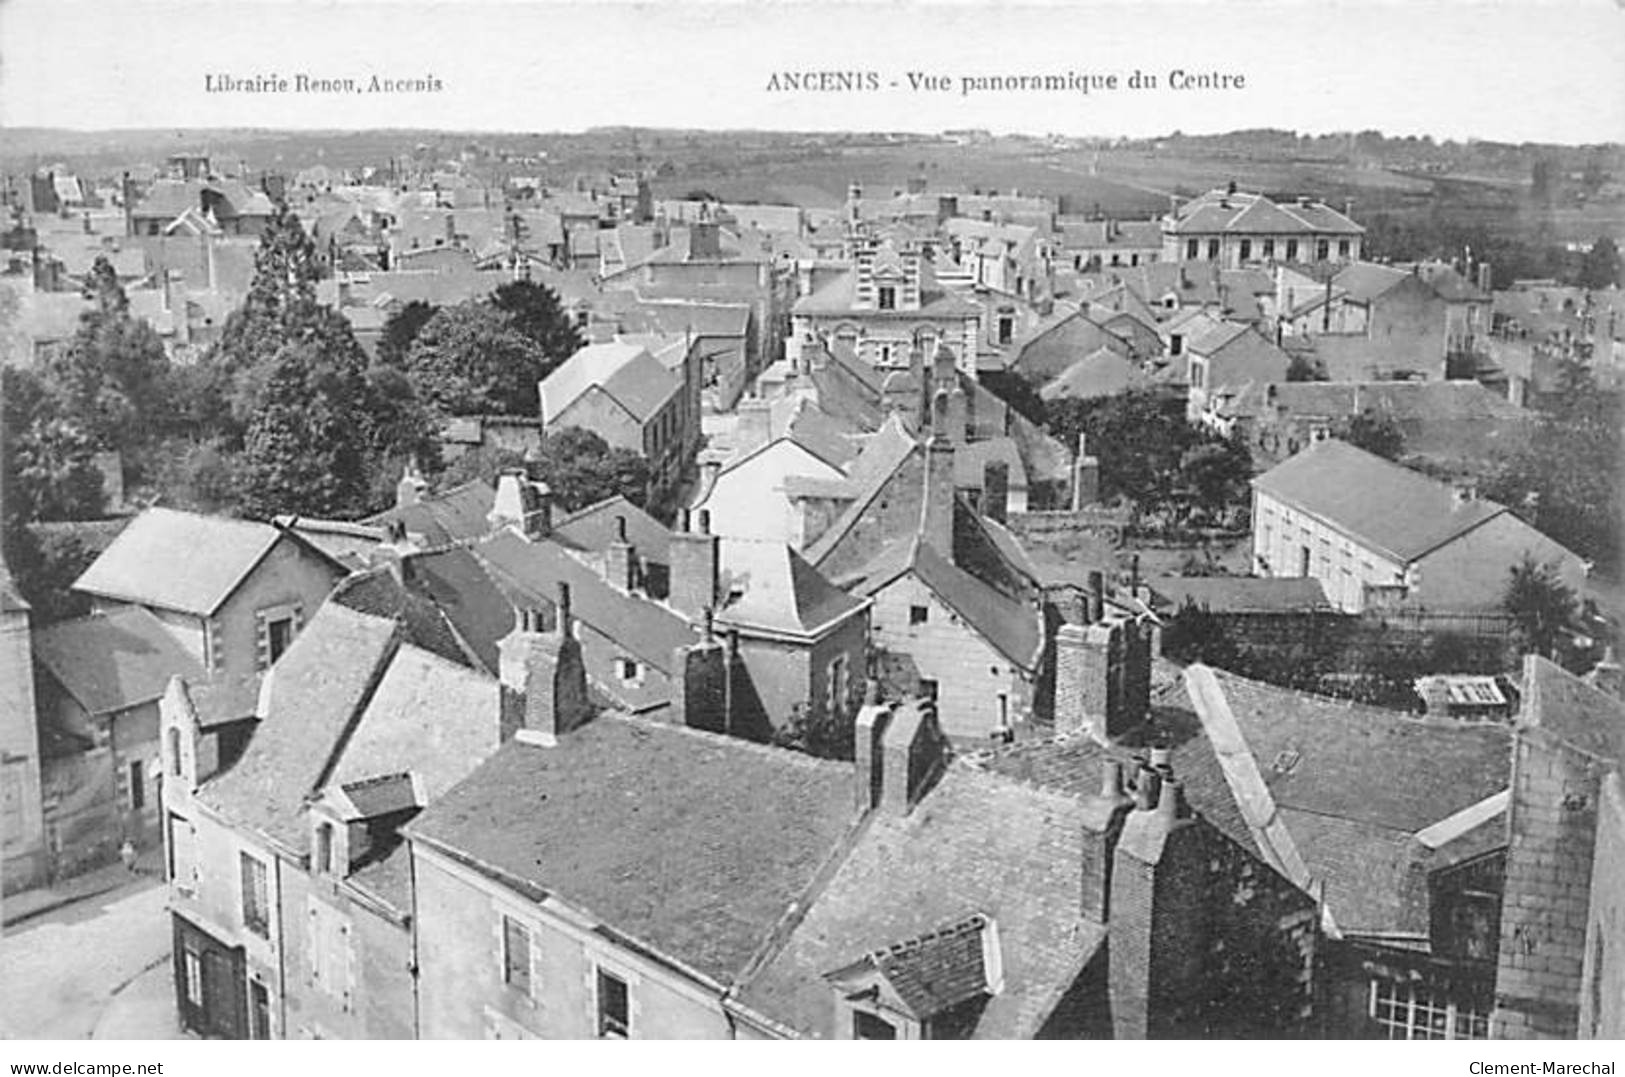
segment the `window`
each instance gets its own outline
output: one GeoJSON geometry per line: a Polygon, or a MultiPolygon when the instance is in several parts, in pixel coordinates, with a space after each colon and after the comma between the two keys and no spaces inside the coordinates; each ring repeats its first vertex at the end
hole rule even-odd
{"type": "Polygon", "coordinates": [[[1316,253],[1317,260],[1324,261],[1328,259],[1330,252],[1329,241],[1325,240],[1318,240],[1316,248],[1316,253]]]}
{"type": "Polygon", "coordinates": [[[1013,338],[1013,318],[1007,316],[1003,316],[999,318],[998,327],[998,342],[1001,344],[1009,344],[1013,338]]]}
{"type": "Polygon", "coordinates": [[[525,997],[531,997],[531,939],[529,928],[512,917],[502,916],[503,943],[503,981],[525,997]]]}
{"type": "Polygon", "coordinates": [[[268,990],[263,982],[251,979],[249,983],[250,1021],[250,1038],[264,1040],[271,1038],[269,1002],[268,990]]]}
{"type": "Polygon", "coordinates": [[[241,882],[241,908],[244,927],[263,937],[269,937],[269,926],[267,869],[264,863],[248,853],[240,853],[241,882]]]}
{"type": "Polygon", "coordinates": [[[938,683],[935,679],[921,678],[919,681],[919,695],[923,698],[932,702],[936,702],[938,695],[938,683]]]}
{"type": "Polygon", "coordinates": [[[854,1012],[853,1038],[859,1040],[897,1040],[897,1031],[896,1027],[877,1015],[866,1011],[859,1010],[854,1012]]]}
{"type": "Polygon", "coordinates": [[[189,1004],[199,1007],[203,1005],[204,992],[202,964],[200,955],[192,949],[184,949],[183,953],[182,972],[184,993],[189,1004]]]}
{"type": "Polygon", "coordinates": [[[633,659],[622,658],[617,661],[617,672],[620,680],[624,683],[633,683],[639,680],[641,675],[639,663],[633,659]]]}
{"type": "Polygon", "coordinates": [[[911,605],[909,613],[909,622],[911,626],[916,626],[926,624],[928,620],[928,607],[921,605],[911,605]]]}
{"type": "Polygon", "coordinates": [[[288,648],[301,625],[301,608],[296,604],[260,610],[256,615],[257,627],[257,667],[261,670],[268,669],[288,648]]]}
{"type": "Polygon", "coordinates": [[[878,288],[878,308],[882,310],[896,310],[896,290],[894,286],[883,285],[878,288]]]}
{"type": "Polygon", "coordinates": [[[600,1037],[629,1039],[630,1025],[630,1015],[628,989],[626,981],[600,968],[597,972],[597,1032],[600,1037]]]}
{"type": "Polygon", "coordinates": [[[1220,240],[1216,238],[1208,240],[1207,251],[1207,259],[1211,261],[1217,261],[1220,253],[1220,240]]]}
{"type": "Polygon", "coordinates": [[[1183,348],[1183,335],[1178,333],[1170,334],[1169,348],[1170,356],[1178,356],[1182,354],[1183,348]]]}
{"type": "Polygon", "coordinates": [[[1387,1039],[1488,1039],[1488,1009],[1437,997],[1426,986],[1373,979],[1370,984],[1369,1015],[1382,1027],[1387,1039]]]}
{"type": "Polygon", "coordinates": [[[1188,240],[1186,246],[1186,258],[1189,260],[1194,260],[1198,258],[1200,249],[1199,240],[1193,238],[1188,240]]]}
{"type": "Polygon", "coordinates": [[[1245,238],[1240,240],[1239,249],[1239,254],[1241,261],[1245,262],[1251,260],[1252,250],[1252,243],[1250,239],[1245,238]]]}
{"type": "Polygon", "coordinates": [[[1286,261],[1296,261],[1298,257],[1298,239],[1288,239],[1286,243],[1286,261]]]}
{"type": "Polygon", "coordinates": [[[1275,255],[1275,242],[1274,238],[1264,238],[1262,251],[1264,259],[1273,259],[1275,255]]]}
{"type": "Polygon", "coordinates": [[[841,717],[845,715],[850,694],[850,683],[848,661],[848,656],[844,653],[838,655],[829,663],[826,682],[826,713],[833,717],[841,717]]]}
{"type": "Polygon", "coordinates": [[[130,810],[138,812],[145,808],[146,801],[145,778],[145,767],[142,761],[137,760],[128,763],[129,803],[130,810]]]}
{"type": "Polygon", "coordinates": [[[178,777],[182,775],[181,733],[178,727],[170,727],[166,733],[170,758],[170,771],[172,775],[178,777]]]}
{"type": "Polygon", "coordinates": [[[1340,240],[1338,247],[1339,258],[1348,259],[1351,253],[1351,245],[1349,240],[1340,240]]]}

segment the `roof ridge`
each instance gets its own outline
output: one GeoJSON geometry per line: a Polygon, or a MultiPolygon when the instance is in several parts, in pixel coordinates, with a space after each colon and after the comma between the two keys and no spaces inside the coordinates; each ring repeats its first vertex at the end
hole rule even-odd
{"type": "Polygon", "coordinates": [[[747,740],[740,737],[653,718],[644,714],[612,709],[600,712],[592,721],[610,720],[648,729],[656,729],[676,735],[684,735],[758,755],[805,769],[827,771],[846,770],[853,765],[848,761],[823,758],[793,749],[747,740]]]}

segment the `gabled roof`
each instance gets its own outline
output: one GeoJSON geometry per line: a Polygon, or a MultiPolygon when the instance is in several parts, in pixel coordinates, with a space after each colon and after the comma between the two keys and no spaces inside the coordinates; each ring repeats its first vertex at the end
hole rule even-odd
{"type": "Polygon", "coordinates": [[[622,407],[636,422],[643,423],[653,417],[683,386],[680,377],[669,370],[640,345],[616,341],[585,346],[549,375],[541,384],[544,423],[552,423],[579,398],[596,387],[622,407]]]}
{"type": "Polygon", "coordinates": [[[286,533],[269,524],[153,507],[138,515],[76,581],[72,589],[88,594],[202,616],[213,614],[286,533]]]}
{"type": "Polygon", "coordinates": [[[1324,439],[1253,480],[1255,488],[1319,519],[1407,564],[1507,510],[1496,502],[1474,498],[1459,503],[1452,487],[1336,439],[1324,439]]]}
{"type": "Polygon", "coordinates": [[[306,838],[301,816],[305,796],[314,792],[328,768],[335,747],[371,697],[386,664],[399,645],[400,629],[395,621],[359,613],[338,603],[325,603],[267,675],[262,697],[266,709],[246,752],[236,765],[200,788],[196,796],[224,818],[296,852],[304,849],[306,838]]]}
{"type": "Polygon", "coordinates": [[[1179,207],[1176,214],[1164,221],[1164,231],[1176,234],[1204,234],[1228,232],[1247,234],[1284,234],[1291,233],[1359,235],[1365,230],[1342,214],[1319,202],[1304,200],[1294,203],[1276,203],[1258,194],[1220,189],[1208,192],[1179,207]]]}
{"type": "MultiPolygon", "coordinates": [[[[836,1038],[836,1006],[826,974],[905,940],[918,939],[978,912],[997,925],[1004,986],[989,998],[968,1034],[977,1039],[1010,1039],[1035,1037],[1105,939],[1105,927],[1082,917],[1079,886],[1083,873],[1084,799],[1040,789],[956,762],[910,813],[874,815],[826,885],[808,900],[806,914],[784,942],[745,982],[737,995],[743,1006],[809,1038],[836,1038]]],[[[950,997],[959,992],[957,984],[943,984],[950,997]]]]}
{"type": "Polygon", "coordinates": [[[453,664],[472,668],[476,663],[465,648],[455,629],[433,601],[401,584],[394,568],[379,566],[352,574],[336,586],[328,601],[370,616],[397,621],[402,630],[402,639],[453,664]]]}
{"type": "Polygon", "coordinates": [[[664,563],[668,562],[671,531],[649,514],[620,495],[615,495],[553,522],[553,536],[561,543],[581,551],[602,552],[616,539],[616,519],[625,519],[627,540],[634,547],[640,559],[664,563]]]}
{"type": "Polygon", "coordinates": [[[988,962],[990,946],[996,946],[996,932],[988,918],[976,913],[927,933],[870,953],[851,965],[828,975],[834,983],[850,983],[873,976],[881,977],[899,1002],[917,1022],[927,1020],[981,995],[990,994],[1000,985],[990,980],[997,970],[988,962]]]}
{"type": "Polygon", "coordinates": [[[1045,400],[1068,399],[1090,399],[1117,395],[1149,384],[1149,380],[1139,365],[1109,347],[1101,347],[1073,363],[1043,386],[1039,394],[1045,400]]]}
{"type": "Polygon", "coordinates": [[[1426,932],[1426,922],[1404,898],[1410,859],[1422,850],[1412,839],[1420,832],[1507,789],[1510,778],[1512,736],[1505,726],[1423,718],[1260,684],[1224,672],[1202,668],[1187,675],[1205,735],[1231,754],[1225,770],[1237,800],[1278,821],[1311,875],[1325,881],[1328,908],[1339,927],[1356,932],[1426,932]],[[1197,703],[1199,683],[1217,686],[1218,694],[1197,703]]]}
{"type": "Polygon", "coordinates": [[[781,541],[729,538],[722,540],[720,557],[725,589],[739,596],[728,601],[718,612],[717,622],[795,635],[813,635],[858,611],[864,603],[832,585],[800,555],[781,541]]]}
{"type": "Polygon", "coordinates": [[[185,651],[153,614],[138,605],[45,626],[33,635],[33,651],[35,658],[91,716],[123,710],[161,698],[172,676],[200,679],[205,675],[199,662],[185,651]]]}
{"type": "Polygon", "coordinates": [[[733,982],[814,880],[856,820],[850,766],[682,727],[605,714],[546,748],[512,740],[407,827],[410,839],[429,844],[533,900],[549,895],[602,924],[605,930],[696,971],[721,986],[733,982]]]}

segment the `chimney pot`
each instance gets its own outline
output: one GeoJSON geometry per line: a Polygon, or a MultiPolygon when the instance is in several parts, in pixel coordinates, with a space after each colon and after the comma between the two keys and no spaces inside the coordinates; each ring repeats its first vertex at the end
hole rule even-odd
{"type": "Polygon", "coordinates": [[[1161,785],[1161,775],[1143,764],[1137,775],[1134,792],[1136,810],[1147,811],[1153,810],[1159,801],[1161,785]]]}

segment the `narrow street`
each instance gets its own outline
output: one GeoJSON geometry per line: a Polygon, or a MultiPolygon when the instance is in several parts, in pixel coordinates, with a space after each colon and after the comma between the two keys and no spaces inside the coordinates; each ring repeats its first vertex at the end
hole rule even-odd
{"type": "Polygon", "coordinates": [[[8,929],[0,941],[0,1037],[26,1039],[89,1039],[105,1019],[110,1025],[101,1033],[108,1038],[168,1038],[175,1034],[167,961],[171,943],[165,888],[150,876],[112,892],[58,909],[8,929]]]}

